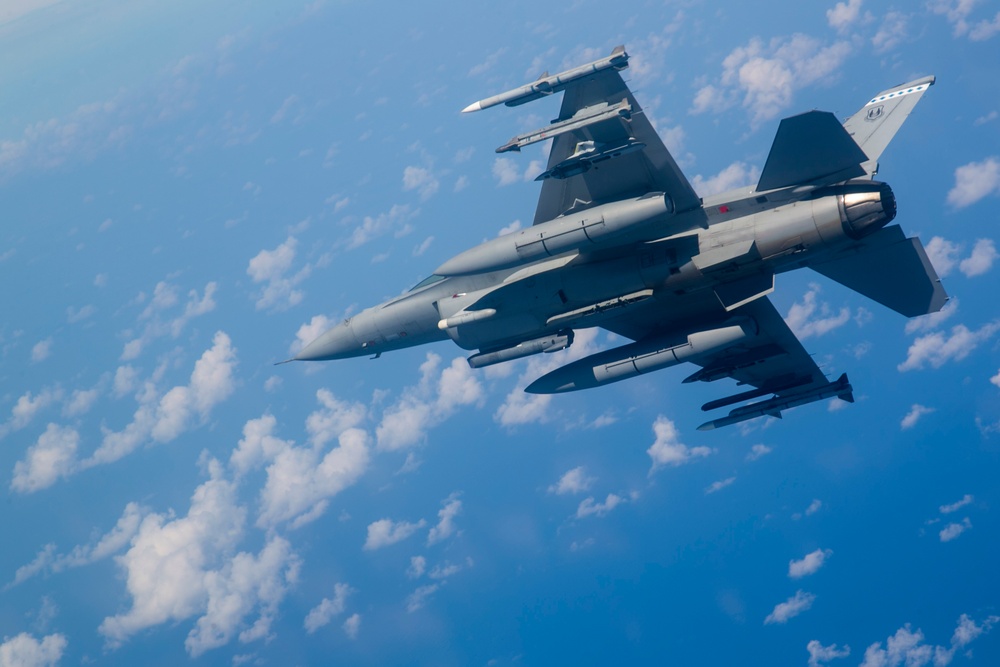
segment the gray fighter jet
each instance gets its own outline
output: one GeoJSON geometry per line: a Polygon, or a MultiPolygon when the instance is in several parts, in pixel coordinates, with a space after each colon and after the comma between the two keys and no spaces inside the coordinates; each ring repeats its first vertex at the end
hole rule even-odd
{"type": "Polygon", "coordinates": [[[768,300],[778,273],[808,267],[909,318],[939,310],[948,298],[918,238],[907,238],[898,225],[888,226],[897,212],[891,187],[874,179],[883,150],[935,78],[927,77],[878,93],[842,125],[831,113],[812,111],[782,120],[757,185],[703,198],[695,193],[618,72],[628,67],[629,56],[621,45],[607,57],[469,105],[464,113],[502,104],[513,107],[563,91],[560,115],[550,125],[515,137],[496,150],[501,153],[553,138],[533,226],[491,240],[451,258],[407,293],[348,318],[305,347],[294,360],[328,360],[367,356],[448,338],[471,352],[468,362],[473,369],[571,346],[576,328],[600,327],[634,341],[569,363],[533,382],[526,392],[557,393],[596,387],[688,361],[698,367],[683,382],[713,382],[730,377],[746,389],[703,405],[704,411],[744,403],[699,428],[710,429],[765,415],[780,417],[782,410],[835,396],[854,401],[846,374],[830,382],[768,300]]]}

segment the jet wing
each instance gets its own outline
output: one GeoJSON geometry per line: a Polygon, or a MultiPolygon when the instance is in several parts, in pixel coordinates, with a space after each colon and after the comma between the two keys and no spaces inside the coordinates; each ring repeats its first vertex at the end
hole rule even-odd
{"type": "Polygon", "coordinates": [[[614,70],[604,70],[573,82],[565,91],[559,116],[555,123],[568,120],[589,109],[600,108],[604,105],[620,105],[629,109],[627,119],[624,115],[557,135],[553,141],[533,224],[550,220],[570,210],[581,210],[598,203],[659,191],[670,196],[677,212],[700,207],[700,199],[678,166],[619,73],[614,70]],[[582,168],[583,172],[574,174],[572,170],[582,168]]]}
{"type": "Polygon", "coordinates": [[[584,210],[598,204],[659,192],[667,193],[678,213],[701,207],[700,199],[679,168],[619,73],[628,66],[629,57],[623,46],[617,46],[610,55],[552,76],[546,73],[533,82],[470,104],[462,112],[473,112],[501,104],[516,106],[560,92],[564,95],[559,116],[549,125],[516,137],[497,149],[498,153],[519,151],[523,146],[553,138],[546,170],[537,178],[543,182],[533,224],[549,221],[567,212],[584,210]]]}
{"type": "MultiPolygon", "coordinates": [[[[782,410],[834,396],[853,402],[852,390],[845,375],[831,383],[767,298],[762,296],[727,313],[720,305],[713,305],[714,313],[689,311],[681,322],[671,325],[669,329],[680,328],[689,332],[712,327],[733,318],[746,318],[755,322],[757,334],[747,340],[717,352],[697,357],[691,361],[702,368],[687,378],[683,382],[710,382],[729,377],[749,390],[706,403],[702,409],[708,411],[772,394],[769,399],[736,407],[726,416],[712,420],[699,427],[703,431],[766,415],[780,417],[782,410]]],[[[647,308],[645,313],[637,312],[602,324],[603,327],[634,339],[663,334],[663,313],[661,304],[655,311],[647,308]]]]}

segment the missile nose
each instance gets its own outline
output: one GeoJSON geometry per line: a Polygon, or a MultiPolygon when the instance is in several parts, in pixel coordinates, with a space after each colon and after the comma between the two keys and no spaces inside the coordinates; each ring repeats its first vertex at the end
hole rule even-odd
{"type": "Polygon", "coordinates": [[[327,331],[310,343],[294,357],[294,360],[307,361],[315,361],[341,359],[356,356],[360,353],[361,347],[354,333],[350,320],[346,320],[327,331]]]}

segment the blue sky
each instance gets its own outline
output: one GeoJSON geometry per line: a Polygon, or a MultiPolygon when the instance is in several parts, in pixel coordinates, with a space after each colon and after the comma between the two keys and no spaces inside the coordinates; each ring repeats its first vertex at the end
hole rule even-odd
{"type": "Polygon", "coordinates": [[[1000,451],[1000,323],[995,222],[1000,186],[1000,4],[985,0],[773,2],[764,13],[746,3],[539,3],[177,2],[10,0],[0,11],[0,274],[0,469],[7,492],[0,563],[0,665],[149,664],[601,664],[1000,665],[997,488],[1000,451]],[[331,323],[410,287],[450,256],[533,217],[543,146],[501,158],[492,149],[555,116],[557,100],[460,115],[469,102],[604,54],[623,42],[632,56],[628,80],[672,152],[702,195],[756,182],[780,118],[817,107],[847,117],[881,89],[930,73],[938,79],[883,156],[880,175],[897,193],[900,225],[923,240],[952,299],[941,314],[909,321],[806,270],[780,276],[773,301],[826,371],[850,374],[858,402],[813,404],[772,420],[702,433],[700,406],[720,388],[682,385],[683,367],[587,392],[549,397],[524,395],[520,388],[576,355],[616,344],[609,334],[582,331],[572,350],[474,372],[451,343],[340,362],[275,366],[331,323]]]}

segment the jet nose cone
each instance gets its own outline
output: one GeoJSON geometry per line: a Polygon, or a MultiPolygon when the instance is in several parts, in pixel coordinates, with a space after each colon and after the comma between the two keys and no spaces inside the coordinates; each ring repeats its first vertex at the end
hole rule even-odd
{"type": "Polygon", "coordinates": [[[356,356],[361,352],[361,347],[355,336],[349,320],[337,325],[324,333],[318,338],[309,344],[293,358],[296,360],[307,361],[315,361],[341,359],[356,356]]]}

